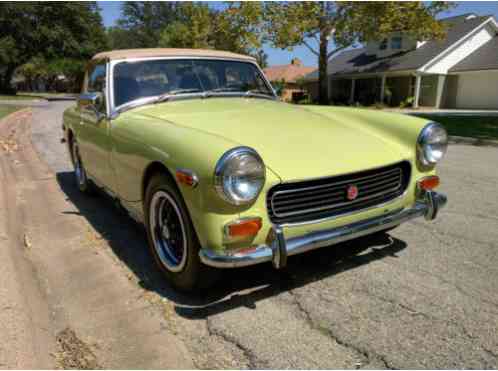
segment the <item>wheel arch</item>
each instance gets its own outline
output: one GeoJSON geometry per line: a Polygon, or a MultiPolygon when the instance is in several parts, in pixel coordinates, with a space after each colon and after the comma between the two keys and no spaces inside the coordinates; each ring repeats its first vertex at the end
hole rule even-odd
{"type": "MultiPolygon", "coordinates": [[[[145,199],[145,195],[147,188],[147,186],[151,179],[155,174],[163,174],[169,178],[171,182],[177,189],[179,191],[178,187],[175,180],[171,172],[166,165],[161,162],[157,161],[152,161],[146,168],[142,177],[141,188],[141,198],[143,202],[145,199]]],[[[181,192],[180,193],[181,196],[181,192]]]]}

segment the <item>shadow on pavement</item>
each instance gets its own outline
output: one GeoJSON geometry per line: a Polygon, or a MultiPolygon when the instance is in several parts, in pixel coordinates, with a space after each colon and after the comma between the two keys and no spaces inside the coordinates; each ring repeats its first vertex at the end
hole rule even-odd
{"type": "Polygon", "coordinates": [[[187,318],[202,318],[242,306],[255,309],[258,301],[294,289],[339,273],[365,265],[388,256],[394,256],[406,247],[406,243],[385,233],[381,233],[341,244],[330,248],[325,248],[289,258],[288,267],[281,271],[274,270],[270,263],[243,268],[224,271],[219,282],[207,292],[192,294],[179,293],[171,287],[158,269],[149,253],[144,228],[132,220],[126,213],[115,207],[113,200],[104,195],[87,196],[80,193],[75,184],[73,172],[59,172],[56,177],[60,187],[67,197],[78,209],[77,213],[86,218],[93,227],[108,243],[117,257],[137,276],[139,285],[147,290],[153,291],[175,303],[177,314],[187,318]]]}

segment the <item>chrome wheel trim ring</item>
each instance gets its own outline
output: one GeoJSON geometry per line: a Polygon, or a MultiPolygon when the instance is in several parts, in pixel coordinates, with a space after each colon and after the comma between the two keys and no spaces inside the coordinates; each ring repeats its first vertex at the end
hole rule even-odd
{"type": "Polygon", "coordinates": [[[153,247],[163,266],[170,271],[176,273],[183,270],[187,261],[187,241],[186,230],[180,210],[172,196],[166,192],[160,190],[155,193],[150,201],[149,212],[149,227],[153,242],[153,247]],[[165,206],[171,207],[174,212],[174,216],[178,221],[179,226],[181,230],[181,244],[182,254],[179,258],[173,250],[171,234],[167,224],[168,220],[162,218],[165,206]]]}
{"type": "Polygon", "coordinates": [[[73,145],[73,153],[74,167],[76,180],[77,184],[81,187],[84,187],[86,183],[86,174],[84,169],[81,163],[78,146],[75,142],[73,145]]]}

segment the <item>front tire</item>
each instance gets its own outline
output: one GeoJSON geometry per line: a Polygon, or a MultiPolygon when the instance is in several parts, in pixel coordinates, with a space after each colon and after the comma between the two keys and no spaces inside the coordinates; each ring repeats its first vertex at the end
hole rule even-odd
{"type": "Polygon", "coordinates": [[[146,190],[144,207],[145,215],[145,222],[150,250],[158,266],[175,288],[184,291],[190,291],[206,287],[213,283],[217,275],[215,270],[202,264],[198,255],[200,247],[196,234],[181,195],[170,179],[166,175],[158,174],[151,178],[146,190]]]}
{"type": "Polygon", "coordinates": [[[78,144],[74,138],[71,144],[72,158],[74,169],[75,178],[76,184],[78,188],[82,193],[89,194],[93,194],[93,186],[87,176],[87,174],[82,162],[81,158],[78,144]]]}

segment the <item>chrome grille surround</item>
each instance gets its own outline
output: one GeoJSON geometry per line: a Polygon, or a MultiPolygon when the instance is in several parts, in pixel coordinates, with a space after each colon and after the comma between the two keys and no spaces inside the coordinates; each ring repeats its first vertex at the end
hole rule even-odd
{"type": "Polygon", "coordinates": [[[273,224],[286,225],[307,223],[339,216],[371,208],[393,200],[404,194],[409,183],[411,174],[411,165],[407,160],[398,163],[378,168],[349,174],[295,182],[277,184],[268,191],[266,199],[269,217],[273,224]],[[347,188],[353,185],[358,188],[358,197],[352,200],[347,199],[347,188]]]}

